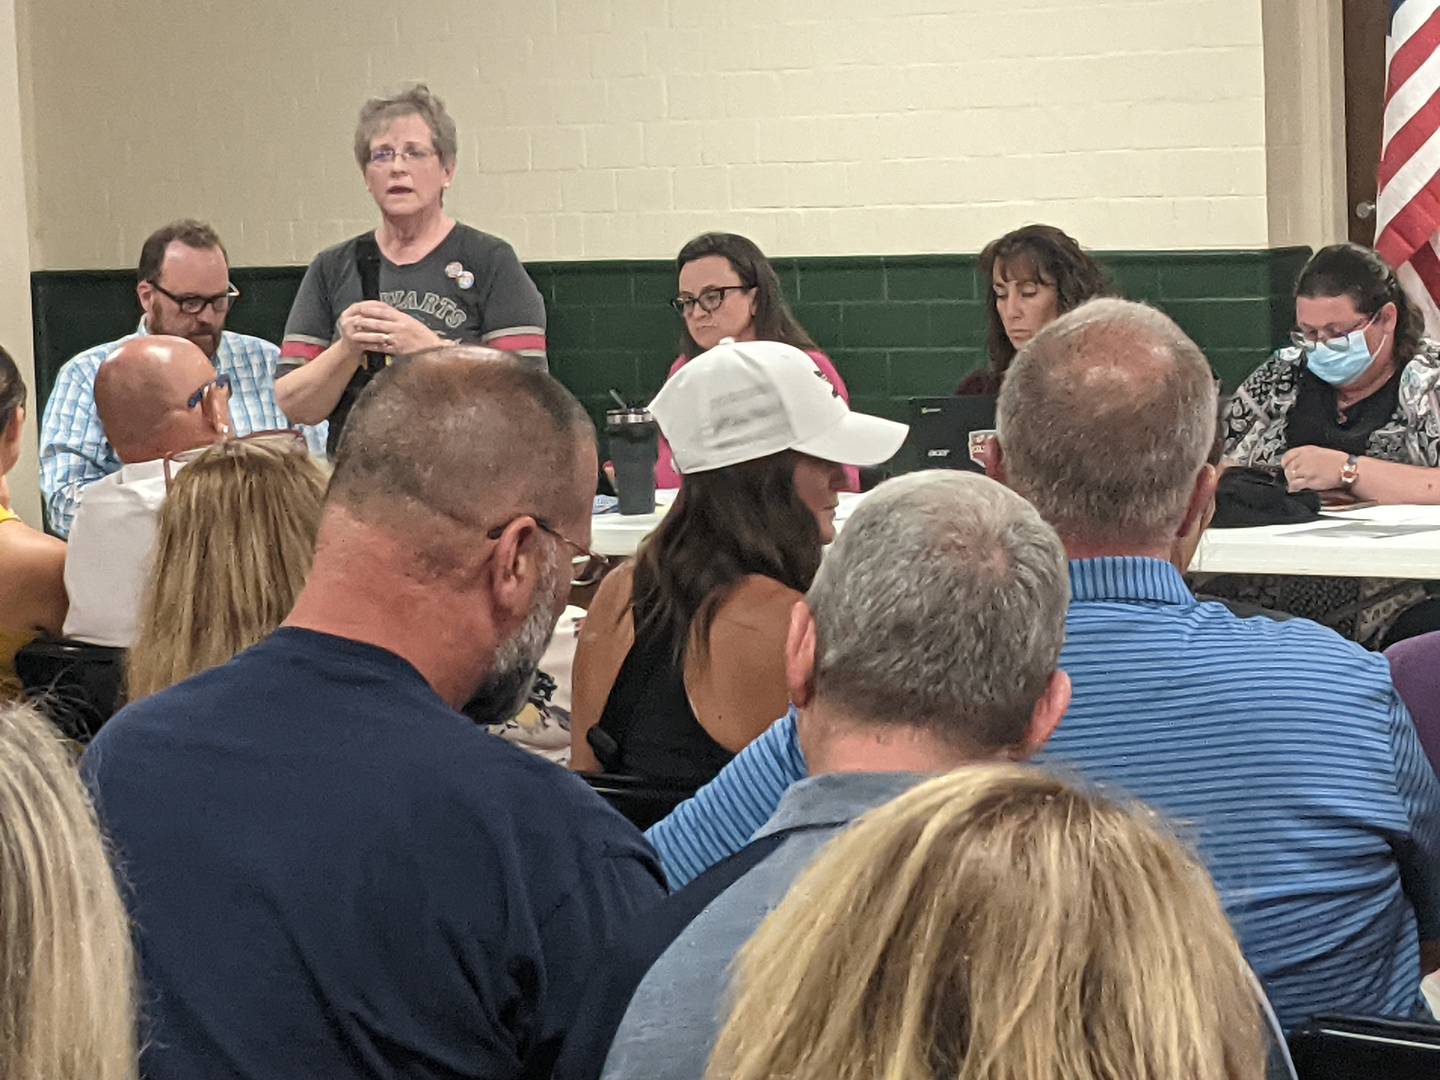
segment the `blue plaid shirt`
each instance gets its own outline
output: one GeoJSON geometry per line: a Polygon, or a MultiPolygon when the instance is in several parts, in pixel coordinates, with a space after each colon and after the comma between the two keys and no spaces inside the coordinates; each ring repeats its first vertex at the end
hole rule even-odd
{"type": "MultiPolygon", "coordinates": [[[[61,369],[45,407],[41,436],[40,483],[52,530],[63,537],[68,535],[82,489],[86,486],[119,470],[122,464],[106,438],[94,404],[93,381],[102,362],[123,343],[148,333],[143,318],[136,333],[92,348],[71,358],[61,369]]],[[[273,343],[249,336],[224,331],[214,362],[217,372],[230,375],[232,382],[230,409],[236,435],[292,426],[274,400],[274,378],[280,350],[273,343]]],[[[324,455],[326,425],[303,428],[311,454],[324,455]]]]}

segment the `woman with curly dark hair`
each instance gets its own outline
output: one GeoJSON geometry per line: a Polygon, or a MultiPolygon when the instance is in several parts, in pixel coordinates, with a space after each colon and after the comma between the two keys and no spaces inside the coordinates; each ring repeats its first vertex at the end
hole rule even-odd
{"type": "Polygon", "coordinates": [[[1090,299],[1107,293],[1110,285],[1102,268],[1066,233],[1052,225],[1032,224],[1015,230],[989,243],[980,254],[978,277],[991,286],[986,290],[988,366],[970,373],[955,391],[959,395],[995,395],[1017,350],[1046,324],[1090,299]]]}

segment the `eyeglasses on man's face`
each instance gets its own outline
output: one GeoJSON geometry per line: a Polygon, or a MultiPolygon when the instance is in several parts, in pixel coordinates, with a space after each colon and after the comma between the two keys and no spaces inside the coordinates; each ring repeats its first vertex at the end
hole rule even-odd
{"type": "Polygon", "coordinates": [[[169,291],[153,279],[149,283],[154,289],[174,302],[183,313],[191,315],[200,314],[208,305],[218,314],[225,314],[240,295],[240,291],[231,283],[224,292],[208,296],[193,294],[178,295],[169,291]]]}
{"type": "Polygon", "coordinates": [[[389,165],[398,159],[408,165],[415,165],[437,156],[438,152],[433,148],[410,144],[402,148],[382,147],[371,150],[368,159],[370,164],[380,166],[389,165]]]}
{"type": "Polygon", "coordinates": [[[755,286],[742,284],[733,286],[718,286],[705,289],[695,296],[683,294],[669,300],[670,306],[682,316],[689,314],[692,308],[698,306],[700,310],[706,313],[713,313],[723,304],[729,291],[749,291],[755,286]]]}
{"type": "MultiPolygon", "coordinates": [[[[574,554],[571,559],[572,572],[570,581],[571,587],[586,587],[599,582],[609,564],[610,559],[570,539],[541,517],[530,515],[539,529],[571,548],[574,554]]],[[[486,537],[491,540],[498,540],[505,530],[517,518],[513,518],[487,531],[486,537]]]]}
{"type": "Polygon", "coordinates": [[[226,373],[218,373],[215,378],[203,384],[194,391],[187,400],[187,409],[198,407],[212,389],[229,395],[234,387],[231,376],[226,373]]]}
{"type": "MultiPolygon", "coordinates": [[[[217,447],[242,443],[264,447],[281,452],[309,453],[303,433],[295,429],[283,428],[257,431],[245,436],[225,439],[218,443],[204,445],[168,454],[163,459],[164,476],[167,492],[173,484],[176,475],[181,469],[217,447]]],[[[229,377],[221,374],[216,380],[197,391],[197,396],[210,386],[218,384],[222,378],[227,389],[229,385],[229,377]]]]}

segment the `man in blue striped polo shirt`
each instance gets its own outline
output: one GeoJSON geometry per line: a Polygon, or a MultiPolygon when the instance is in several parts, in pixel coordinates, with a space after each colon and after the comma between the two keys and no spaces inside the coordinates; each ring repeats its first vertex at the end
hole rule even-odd
{"type": "Polygon", "coordinates": [[[1029,758],[1060,721],[1070,696],[1070,680],[1055,667],[1063,643],[1068,584],[1062,544],[1031,505],[1001,485],[977,475],[947,470],[918,473],[886,482],[856,511],[791,617],[784,667],[811,774],[789,789],[758,840],[735,858],[639,918],[596,965],[552,1080],[698,1080],[705,1070],[728,994],[730,969],[737,952],[827,842],[867,811],[889,802],[935,774],[986,761],[1029,758]],[[949,601],[937,612],[932,595],[908,587],[922,564],[933,593],[949,601]],[[991,614],[983,626],[971,615],[978,609],[991,614]]]}
{"type": "MultiPolygon", "coordinates": [[[[1320,1010],[1408,1016],[1418,1010],[1422,950],[1432,970],[1440,931],[1440,788],[1381,658],[1307,620],[1241,619],[1219,604],[1196,602],[1170,558],[1201,526],[1213,499],[1215,471],[1205,460],[1215,432],[1215,391],[1204,355],[1166,316],[1138,304],[1104,299],[1085,305],[1048,326],[1016,356],[999,401],[999,477],[1030,500],[1058,531],[1071,559],[1072,598],[1061,665],[1074,682],[1072,707],[1040,758],[1151,802],[1192,836],[1218,887],[1246,953],[1287,1028],[1320,1010]]],[[[806,772],[791,717],[785,717],[742,753],[718,778],[649,833],[676,887],[743,844],[766,820],[784,790],[806,772]]]]}

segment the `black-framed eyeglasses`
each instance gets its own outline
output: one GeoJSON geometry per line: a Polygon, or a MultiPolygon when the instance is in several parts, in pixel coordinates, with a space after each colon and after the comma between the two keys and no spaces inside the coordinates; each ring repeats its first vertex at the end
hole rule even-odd
{"type": "Polygon", "coordinates": [[[724,303],[727,294],[732,291],[750,291],[756,286],[743,284],[734,286],[721,286],[706,288],[693,297],[682,295],[673,298],[667,302],[676,312],[683,316],[687,314],[692,307],[697,306],[705,313],[712,313],[724,303]]]}
{"type": "Polygon", "coordinates": [[[164,475],[167,493],[172,486],[176,475],[184,467],[218,446],[242,443],[266,446],[279,451],[309,453],[304,433],[292,428],[258,430],[244,436],[224,439],[220,443],[204,445],[165,455],[163,462],[164,475]]]}
{"type": "Polygon", "coordinates": [[[212,388],[229,394],[233,388],[232,377],[226,373],[218,373],[215,378],[196,389],[187,400],[187,409],[192,409],[200,405],[208,393],[212,388]]]}
{"type": "Polygon", "coordinates": [[[407,164],[412,165],[426,161],[438,154],[437,150],[431,148],[411,145],[398,150],[394,148],[384,147],[373,150],[369,153],[368,162],[373,165],[389,165],[398,158],[407,164]]]}
{"type": "Polygon", "coordinates": [[[1289,335],[1291,342],[1296,346],[1306,350],[1312,349],[1322,344],[1331,349],[1339,351],[1347,346],[1349,336],[1357,331],[1367,329],[1381,313],[1377,311],[1360,323],[1340,335],[1322,338],[1308,336],[1297,328],[1292,330],[1289,335]]]}
{"type": "Polygon", "coordinates": [[[183,313],[194,315],[199,314],[208,306],[212,307],[217,314],[225,314],[240,295],[238,288],[231,283],[227,285],[226,291],[212,296],[203,296],[196,294],[177,295],[164,288],[156,281],[150,280],[152,287],[175,303],[183,313]]]}
{"type": "MultiPolygon", "coordinates": [[[[574,587],[586,587],[599,581],[610,564],[609,558],[570,539],[540,516],[530,515],[540,529],[570,547],[576,554],[571,557],[572,573],[570,584],[574,587]]],[[[512,518],[485,532],[487,539],[498,540],[505,529],[518,518],[512,518]]]]}

